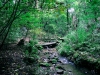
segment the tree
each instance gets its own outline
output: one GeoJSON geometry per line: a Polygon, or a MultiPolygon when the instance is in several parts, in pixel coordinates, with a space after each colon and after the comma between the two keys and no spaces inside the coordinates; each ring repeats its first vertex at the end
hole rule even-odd
{"type": "Polygon", "coordinates": [[[31,10],[32,6],[31,7],[29,3],[33,2],[32,1],[32,0],[31,1],[27,1],[27,0],[26,1],[16,0],[6,0],[8,1],[4,0],[2,1],[0,1],[1,5],[0,10],[0,17],[1,17],[0,21],[2,25],[0,25],[0,36],[3,36],[1,37],[0,38],[3,39],[2,44],[1,42],[0,49],[4,43],[5,39],[6,39],[9,32],[14,21],[19,18],[22,14],[27,12],[31,10]],[[27,10],[26,8],[27,6],[27,10]]]}

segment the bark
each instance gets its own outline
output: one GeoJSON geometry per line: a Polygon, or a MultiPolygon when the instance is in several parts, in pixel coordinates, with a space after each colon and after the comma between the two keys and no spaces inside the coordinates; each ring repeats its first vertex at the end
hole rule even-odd
{"type": "Polygon", "coordinates": [[[43,9],[44,0],[42,0],[40,8],[43,9]]]}
{"type": "Polygon", "coordinates": [[[69,26],[69,16],[68,7],[67,10],[67,23],[69,26]]]}
{"type": "Polygon", "coordinates": [[[39,6],[39,2],[40,1],[36,0],[36,7],[38,10],[39,6]]]}
{"type": "MultiPolygon", "coordinates": [[[[2,28],[0,32],[0,36],[6,31],[9,26],[9,22],[10,22],[12,18],[13,20],[13,16],[15,16],[17,10],[15,9],[18,8],[19,3],[18,1],[18,6],[16,3],[14,7],[13,6],[13,11],[8,20],[6,25],[2,28]]],[[[19,0],[19,1],[20,1],[21,0],[19,0]]]]}

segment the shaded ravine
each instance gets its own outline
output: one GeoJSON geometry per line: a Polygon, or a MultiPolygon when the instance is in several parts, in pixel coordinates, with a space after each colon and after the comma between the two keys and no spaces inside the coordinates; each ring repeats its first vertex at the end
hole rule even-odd
{"type": "Polygon", "coordinates": [[[93,71],[91,71],[85,68],[81,68],[74,65],[75,64],[71,62],[65,57],[63,57],[58,54],[56,49],[54,48],[48,48],[47,46],[47,49],[43,49],[41,53],[40,54],[39,65],[40,63],[39,67],[40,65],[39,70],[40,75],[99,75],[97,74],[92,70],[93,71]]]}

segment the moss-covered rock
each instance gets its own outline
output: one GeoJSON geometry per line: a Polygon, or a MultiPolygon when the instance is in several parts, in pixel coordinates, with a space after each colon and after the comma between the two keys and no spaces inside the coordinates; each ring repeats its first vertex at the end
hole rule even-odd
{"type": "Polygon", "coordinates": [[[40,63],[39,66],[44,67],[49,67],[52,66],[48,63],[40,63]]]}
{"type": "Polygon", "coordinates": [[[57,64],[56,69],[61,69],[65,71],[65,68],[60,65],[58,65],[57,64]]]}
{"type": "Polygon", "coordinates": [[[49,63],[56,64],[57,63],[57,59],[51,59],[50,58],[49,63]]]}

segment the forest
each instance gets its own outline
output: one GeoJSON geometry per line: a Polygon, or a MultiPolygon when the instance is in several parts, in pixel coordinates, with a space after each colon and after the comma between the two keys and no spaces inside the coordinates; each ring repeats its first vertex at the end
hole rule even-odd
{"type": "Polygon", "coordinates": [[[100,0],[0,0],[0,75],[100,75],[100,45],[100,0]]]}

